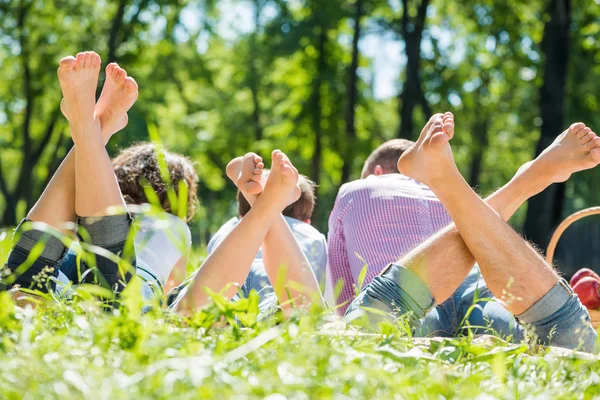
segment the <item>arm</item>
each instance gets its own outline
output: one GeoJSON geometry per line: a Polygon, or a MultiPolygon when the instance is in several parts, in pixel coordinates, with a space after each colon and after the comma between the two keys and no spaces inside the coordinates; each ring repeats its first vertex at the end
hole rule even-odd
{"type": "Polygon", "coordinates": [[[268,233],[262,246],[265,269],[278,298],[284,309],[292,308],[294,301],[299,305],[308,305],[317,294],[321,303],[323,302],[318,283],[310,264],[298,243],[284,217],[280,214],[268,233]],[[278,282],[284,277],[283,286],[278,282]]]}
{"type": "MultiPolygon", "coordinates": [[[[210,298],[202,287],[206,287],[218,293],[231,282],[244,282],[249,272],[250,267],[263,241],[273,222],[279,215],[281,210],[269,206],[269,198],[258,199],[255,206],[236,226],[232,231],[209,256],[200,269],[196,272],[190,287],[175,308],[179,311],[190,312],[209,303],[210,298]]],[[[237,290],[236,286],[231,286],[223,293],[227,297],[233,297],[237,290]]]]}
{"type": "MultiPolygon", "coordinates": [[[[281,214],[273,223],[262,244],[264,265],[268,277],[276,292],[279,301],[284,309],[290,308],[293,304],[290,300],[299,301],[300,306],[309,304],[313,296],[318,294],[319,299],[322,302],[318,283],[307,259],[297,242],[289,226],[281,214]],[[287,268],[286,272],[282,274],[282,267],[287,268]]],[[[230,162],[227,167],[227,175],[240,189],[251,206],[257,201],[258,195],[244,192],[246,178],[240,179],[245,157],[238,157],[230,162]]]]}

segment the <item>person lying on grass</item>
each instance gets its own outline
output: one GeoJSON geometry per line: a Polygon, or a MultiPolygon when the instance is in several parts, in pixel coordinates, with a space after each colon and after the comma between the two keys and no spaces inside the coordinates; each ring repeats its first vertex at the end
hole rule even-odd
{"type": "MultiPolygon", "coordinates": [[[[111,163],[103,147],[112,135],[127,125],[127,113],[137,98],[137,83],[114,62],[106,67],[106,81],[98,102],[92,107],[89,103],[94,102],[100,64],[100,57],[91,51],[61,60],[58,73],[64,97],[60,107],[69,121],[75,146],[68,154],[40,198],[17,229],[15,236],[18,240],[11,253],[0,283],[4,290],[16,285],[45,292],[56,288],[57,282],[100,283],[112,291],[120,292],[135,273],[143,280],[142,291],[145,298],[163,297],[163,285],[168,289],[183,281],[187,253],[190,243],[189,227],[181,220],[165,213],[142,216],[133,241],[135,246],[126,246],[132,220],[124,205],[147,203],[140,179],[144,179],[155,193],[159,202],[167,212],[172,212],[167,200],[167,187],[160,174],[155,145],[141,144],[125,150],[111,163]],[[68,250],[59,235],[73,237],[77,220],[82,228],[80,238],[83,243],[107,251],[104,256],[99,254],[78,266],[76,253],[68,250]],[[126,272],[119,270],[119,258],[123,258],[135,267],[126,272]],[[32,260],[28,260],[35,245],[43,241],[43,251],[32,260]],[[48,234],[48,230],[54,230],[55,236],[48,234]]],[[[182,216],[187,220],[193,215],[197,201],[196,192],[198,178],[190,161],[179,155],[162,152],[175,192],[179,181],[184,181],[188,189],[187,208],[182,216]]]]}
{"type": "MultiPolygon", "coordinates": [[[[282,213],[293,234],[310,264],[322,291],[326,289],[327,243],[325,237],[316,229],[310,225],[312,215],[315,205],[314,183],[304,176],[300,174],[298,183],[301,193],[299,199],[287,207],[282,213]]],[[[277,302],[272,283],[277,280],[278,267],[266,269],[261,251],[259,251],[252,264],[249,274],[241,288],[242,297],[248,297],[250,291],[254,289],[258,294],[262,305],[270,308],[268,298],[273,305],[277,302]]],[[[238,190],[237,196],[238,216],[233,218],[223,225],[212,237],[208,245],[208,254],[212,253],[222,241],[248,212],[252,208],[242,191],[238,190]]],[[[241,165],[250,158],[261,160],[259,164],[262,168],[262,159],[254,153],[250,153],[245,156],[236,158],[229,163],[227,169],[227,175],[235,183],[244,178],[241,172],[241,165]]],[[[263,186],[269,170],[263,170],[261,177],[263,186]]]]}
{"type": "Polygon", "coordinates": [[[536,159],[523,165],[511,181],[484,201],[468,186],[455,165],[449,143],[454,134],[454,119],[451,113],[435,114],[425,126],[417,142],[399,158],[398,167],[401,173],[428,185],[447,209],[454,223],[425,242],[396,263],[391,264],[361,292],[349,307],[345,317],[349,322],[373,327],[384,321],[394,323],[405,317],[416,336],[449,336],[465,334],[468,328],[477,333],[495,333],[516,341],[525,340],[525,325],[530,326],[541,344],[588,351],[594,351],[597,334],[591,325],[588,312],[569,286],[542,257],[505,222],[530,197],[540,192],[553,183],[566,181],[572,173],[596,167],[600,162],[600,139],[582,123],[574,123],[565,131],[536,159]],[[483,278],[479,278],[479,272],[469,275],[476,261],[483,278]]]}
{"type": "MultiPolygon", "coordinates": [[[[282,213],[285,208],[297,201],[301,193],[298,186],[299,174],[287,156],[278,149],[272,152],[272,166],[267,179],[263,175],[264,163],[254,152],[233,160],[227,168],[227,173],[252,207],[211,253],[203,264],[192,276],[188,285],[180,291],[174,300],[171,309],[188,314],[208,304],[211,299],[208,289],[213,292],[221,292],[225,297],[233,298],[239,289],[230,283],[245,282],[258,252],[261,248],[265,270],[271,282],[283,282],[274,287],[275,294],[283,310],[288,312],[291,308],[308,306],[314,299],[323,302],[317,281],[306,256],[299,245],[282,213]]],[[[263,298],[259,306],[262,316],[271,311],[272,301],[268,298],[263,298]]]]}
{"type": "MultiPolygon", "coordinates": [[[[136,257],[136,273],[144,282],[143,290],[147,291],[148,287],[153,288],[156,295],[161,298],[184,280],[191,243],[191,233],[187,223],[193,218],[198,204],[197,195],[198,177],[191,161],[182,155],[165,150],[152,143],[139,143],[121,151],[112,161],[115,174],[126,204],[134,219],[135,232],[133,237],[136,257]],[[162,177],[158,157],[163,158],[168,175],[166,180],[162,177]],[[176,196],[181,208],[177,210],[169,197],[169,190],[176,196]],[[153,208],[136,206],[147,205],[152,202],[156,203],[153,208]],[[185,190],[180,191],[180,184],[185,184],[185,190]],[[152,200],[148,199],[149,193],[152,200]]],[[[59,264],[59,280],[66,282],[79,283],[77,269],[76,252],[71,249],[59,264]]]]}
{"type": "Polygon", "coordinates": [[[21,223],[17,229],[18,241],[9,255],[4,278],[4,289],[15,284],[23,288],[32,288],[44,291],[55,288],[59,270],[58,265],[68,249],[58,237],[48,235],[44,230],[50,229],[68,236],[73,234],[74,222],[78,220],[85,233],[82,237],[87,244],[93,245],[105,252],[95,257],[96,265],[90,266],[92,273],[82,271],[81,278],[86,283],[99,283],[119,293],[135,271],[131,268],[119,268],[118,262],[109,254],[118,254],[135,267],[135,255],[132,248],[125,248],[132,219],[126,211],[124,200],[115,177],[111,161],[104,147],[111,135],[124,127],[127,122],[126,113],[138,97],[137,84],[125,71],[113,64],[107,67],[107,80],[97,105],[95,95],[101,62],[100,58],[95,52],[83,52],[74,57],[66,57],[60,61],[58,76],[63,95],[61,110],[68,120],[74,147],[68,154],[35,205],[28,214],[27,220],[34,223],[32,230],[21,229],[25,224],[21,223]],[[40,241],[44,243],[41,254],[36,254],[32,264],[28,259],[34,246],[40,241]],[[54,279],[40,280],[41,275],[54,279]]]}

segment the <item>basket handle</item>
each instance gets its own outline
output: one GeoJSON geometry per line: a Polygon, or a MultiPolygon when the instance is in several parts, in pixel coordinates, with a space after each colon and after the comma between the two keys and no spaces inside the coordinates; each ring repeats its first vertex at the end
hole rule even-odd
{"type": "Polygon", "coordinates": [[[551,239],[547,249],[546,256],[546,261],[550,264],[552,264],[554,258],[554,254],[559,240],[562,235],[567,228],[572,224],[577,221],[587,216],[600,214],[600,207],[592,207],[577,212],[573,214],[568,217],[558,226],[551,239]]]}

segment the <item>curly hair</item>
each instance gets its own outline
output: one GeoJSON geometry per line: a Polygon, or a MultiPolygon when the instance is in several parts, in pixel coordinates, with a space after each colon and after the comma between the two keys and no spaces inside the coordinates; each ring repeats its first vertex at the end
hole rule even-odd
{"type": "Polygon", "coordinates": [[[179,181],[186,181],[188,188],[188,196],[186,218],[186,222],[191,220],[199,204],[197,196],[198,183],[199,179],[191,160],[181,155],[164,150],[160,150],[164,155],[170,176],[170,183],[165,182],[162,178],[157,156],[159,150],[154,143],[143,142],[122,150],[112,161],[115,173],[122,193],[127,204],[143,204],[148,202],[143,185],[149,183],[157,195],[163,209],[167,212],[173,214],[167,192],[171,189],[178,193],[179,181]]]}

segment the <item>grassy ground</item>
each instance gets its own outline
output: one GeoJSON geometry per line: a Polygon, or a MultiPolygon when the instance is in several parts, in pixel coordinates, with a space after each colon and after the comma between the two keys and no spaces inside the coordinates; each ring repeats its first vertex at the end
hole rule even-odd
{"type": "MultiPolygon", "coordinates": [[[[321,309],[278,323],[278,315],[264,322],[256,322],[257,308],[255,299],[231,303],[217,295],[213,306],[189,319],[154,311],[142,315],[140,301],[134,295],[126,296],[121,310],[109,312],[101,310],[84,290],[80,290],[72,301],[49,299],[35,309],[16,307],[7,294],[0,295],[0,399],[41,398],[137,399],[260,398],[278,399],[443,398],[543,398],[553,399],[592,398],[600,395],[600,363],[583,355],[560,355],[544,349],[470,338],[434,341],[412,340],[401,330],[389,327],[383,335],[363,335],[322,328],[330,317],[321,309]],[[232,321],[236,318],[245,322],[247,328],[214,323],[223,319],[232,321]]],[[[7,249],[5,239],[0,244],[2,255],[7,249]]]]}

